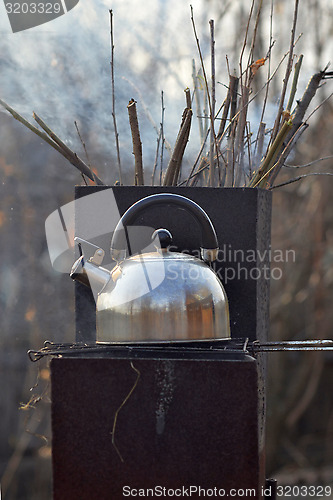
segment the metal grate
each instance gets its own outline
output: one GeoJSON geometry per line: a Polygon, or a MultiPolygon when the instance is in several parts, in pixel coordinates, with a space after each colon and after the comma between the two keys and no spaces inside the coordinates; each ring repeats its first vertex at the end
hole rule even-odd
{"type": "Polygon", "coordinates": [[[84,356],[101,357],[111,356],[116,357],[148,358],[155,357],[182,359],[205,359],[242,358],[246,355],[254,356],[260,352],[291,351],[323,350],[333,351],[333,340],[314,340],[269,342],[249,341],[249,339],[240,338],[209,341],[205,340],[199,341],[166,341],[162,343],[114,343],[99,342],[91,343],[64,343],[58,344],[46,340],[41,350],[33,350],[27,351],[31,361],[35,362],[45,356],[68,357],[80,357],[84,356]]]}

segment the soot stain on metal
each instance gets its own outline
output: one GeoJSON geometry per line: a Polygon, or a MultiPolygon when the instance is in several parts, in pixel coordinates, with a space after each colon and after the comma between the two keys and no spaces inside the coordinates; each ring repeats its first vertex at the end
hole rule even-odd
{"type": "Polygon", "coordinates": [[[165,429],[166,417],[168,410],[173,398],[175,376],[174,371],[174,361],[168,360],[160,363],[155,375],[157,388],[159,389],[159,395],[157,400],[156,415],[156,432],[158,435],[162,435],[165,429]]]}

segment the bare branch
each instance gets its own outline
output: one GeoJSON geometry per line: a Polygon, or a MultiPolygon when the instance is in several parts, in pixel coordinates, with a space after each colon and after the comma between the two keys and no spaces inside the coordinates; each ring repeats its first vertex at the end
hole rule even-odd
{"type": "Polygon", "coordinates": [[[210,167],[209,176],[210,186],[214,188],[215,180],[215,163],[214,159],[215,139],[216,139],[214,126],[215,110],[216,97],[215,96],[215,49],[214,26],[214,20],[209,21],[210,26],[211,44],[211,116],[211,122],[210,145],[210,167]]]}
{"type": "Polygon", "coordinates": [[[324,104],[333,96],[333,93],[332,93],[327,97],[318,105],[315,108],[307,117],[305,120],[305,123],[307,123],[314,113],[318,111],[323,105],[324,104]]]}
{"type": "MultiPolygon", "coordinates": [[[[190,4],[191,16],[191,20],[194,34],[198,51],[205,84],[208,103],[210,113],[211,131],[213,133],[215,144],[216,152],[218,151],[218,147],[217,140],[214,127],[214,118],[215,118],[212,107],[212,103],[210,94],[209,89],[208,81],[206,73],[202,54],[200,46],[199,38],[198,38],[194,19],[193,8],[190,4]]],[[[217,162],[219,161],[217,154],[217,162]]]]}
{"type": "Polygon", "coordinates": [[[131,131],[133,147],[133,152],[135,159],[135,185],[144,185],[143,165],[142,156],[142,144],[140,136],[139,126],[138,121],[136,107],[136,101],[132,98],[127,106],[131,131]]]}
{"type": "Polygon", "coordinates": [[[265,139],[266,123],[262,122],[260,122],[258,129],[255,150],[255,161],[257,162],[261,162],[263,154],[264,140],[265,139]]]}
{"type": "Polygon", "coordinates": [[[112,113],[114,128],[117,156],[118,167],[119,175],[119,180],[121,186],[122,184],[122,173],[120,153],[119,140],[119,136],[117,127],[115,107],[115,92],[114,69],[114,50],[113,27],[113,11],[109,9],[110,19],[110,27],[111,49],[111,59],[110,63],[111,67],[111,80],[112,102],[112,113]]]}
{"type": "MultiPolygon", "coordinates": [[[[74,123],[76,129],[81,143],[85,152],[89,168],[91,168],[91,166],[85,143],[82,137],[76,120],[74,123]]],[[[85,184],[88,185],[86,180],[84,174],[81,173],[81,175],[85,184]]]]}
{"type": "MultiPolygon", "coordinates": [[[[238,89],[239,79],[235,76],[230,75],[231,102],[230,115],[230,122],[228,128],[227,150],[226,167],[225,187],[233,187],[234,178],[235,154],[234,146],[235,144],[235,138],[237,123],[239,116],[240,110],[237,114],[237,105],[238,89]]],[[[224,134],[222,134],[220,141],[221,142],[224,134]]]]}
{"type": "Polygon", "coordinates": [[[274,141],[270,147],[268,153],[265,158],[262,162],[259,168],[254,174],[250,180],[249,187],[257,187],[264,177],[266,177],[271,168],[275,163],[277,156],[280,151],[284,141],[288,133],[292,126],[292,121],[288,119],[282,126],[279,132],[274,141]]]}
{"type": "Polygon", "coordinates": [[[157,142],[156,151],[154,164],[153,168],[151,185],[154,186],[154,180],[157,167],[159,152],[160,140],[161,142],[162,126],[160,129],[159,137],[158,135],[157,142]]]}
{"type": "Polygon", "coordinates": [[[231,78],[230,76],[229,83],[228,92],[223,104],[223,112],[217,136],[217,139],[219,142],[223,134],[225,127],[230,106],[231,98],[231,92],[232,94],[231,87],[231,78]]]}
{"type": "Polygon", "coordinates": [[[200,97],[198,85],[198,76],[196,72],[195,60],[193,58],[192,63],[192,77],[194,89],[194,92],[197,115],[199,128],[200,141],[202,144],[204,136],[204,135],[202,119],[202,115],[200,97]]]}
{"type": "Polygon", "coordinates": [[[242,168],[239,161],[243,153],[244,149],[244,135],[246,127],[247,115],[249,96],[250,90],[247,86],[242,88],[241,107],[241,111],[238,122],[237,131],[235,138],[235,144],[234,146],[235,154],[239,164],[236,166],[235,179],[235,186],[238,186],[241,180],[242,168]]]}
{"type": "Polygon", "coordinates": [[[304,174],[302,175],[285,182],[281,183],[277,185],[271,186],[269,189],[271,190],[288,185],[292,183],[297,182],[304,178],[311,176],[333,176],[333,173],[325,172],[326,173],[318,172],[314,172],[312,173],[304,174]]]}
{"type": "Polygon", "coordinates": [[[186,102],[186,106],[188,109],[192,109],[192,105],[191,94],[190,89],[188,87],[184,90],[185,94],[186,102]]]}
{"type": "Polygon", "coordinates": [[[284,148],[280,153],[278,157],[277,161],[266,173],[260,184],[260,187],[264,187],[262,182],[266,182],[266,187],[270,187],[273,183],[284,164],[290,153],[293,148],[300,137],[303,133],[308,127],[304,122],[295,132],[290,138],[287,144],[284,148]]]}
{"type": "Polygon", "coordinates": [[[291,111],[292,106],[296,92],[297,88],[298,78],[299,80],[299,75],[303,59],[303,55],[300,55],[295,65],[294,75],[290,95],[286,109],[286,111],[291,111]]]}
{"type": "Polygon", "coordinates": [[[206,144],[210,131],[209,129],[208,129],[205,136],[203,141],[202,142],[201,147],[195,161],[193,165],[190,173],[186,181],[183,182],[187,184],[186,185],[187,187],[189,185],[189,181],[195,176],[194,172],[199,161],[202,157],[202,154],[206,144]]]}
{"type": "MultiPolygon", "coordinates": [[[[267,79],[266,90],[261,113],[260,123],[264,122],[264,117],[267,104],[269,89],[270,85],[271,69],[271,54],[275,41],[273,41],[273,20],[274,4],[274,0],[271,0],[270,17],[270,40],[269,49],[265,59],[267,60],[268,58],[268,66],[267,79]]],[[[258,134],[257,136],[257,141],[258,139],[258,134]]],[[[258,132],[259,134],[259,130],[258,128],[258,132]]]]}
{"type": "Polygon", "coordinates": [[[36,113],[33,113],[33,116],[36,121],[43,129],[49,136],[60,148],[59,152],[60,152],[77,168],[85,175],[98,184],[103,185],[103,183],[95,173],[79,158],[77,154],[72,151],[47,125],[45,123],[36,113]]]}
{"type": "Polygon", "coordinates": [[[290,44],[288,61],[287,63],[285,77],[283,81],[283,85],[280,100],[279,107],[274,126],[271,140],[274,141],[277,135],[280,125],[281,118],[284,105],[285,96],[290,75],[292,68],[293,55],[294,51],[295,36],[298,13],[299,0],[295,0],[294,12],[293,19],[293,27],[292,25],[290,44]]]}
{"type": "Polygon", "coordinates": [[[242,64],[244,54],[247,43],[247,39],[249,30],[250,22],[252,17],[255,1],[256,0],[252,0],[251,5],[250,12],[248,18],[245,34],[242,48],[240,56],[239,63],[240,75],[241,83],[242,85],[242,77],[243,73],[242,64]]]}
{"type": "MultiPolygon", "coordinates": [[[[300,127],[306,111],[317,91],[321,82],[325,75],[325,70],[322,71],[312,76],[304,93],[300,101],[298,101],[296,109],[293,116],[293,125],[289,133],[285,138],[285,142],[289,142],[296,132],[300,127]]],[[[273,184],[283,164],[280,164],[279,168],[275,169],[272,173],[270,179],[270,184],[273,184]]],[[[308,119],[312,116],[312,112],[308,119]]],[[[332,96],[330,95],[327,99],[328,99],[332,96]]],[[[313,111],[314,113],[318,107],[313,111]]]]}
{"type": "Polygon", "coordinates": [[[333,154],[329,156],[323,157],[312,161],[306,164],[300,165],[291,165],[285,164],[283,165],[284,167],[292,169],[296,169],[308,167],[313,165],[319,162],[333,158],[333,154]]]}
{"type": "Polygon", "coordinates": [[[251,80],[252,74],[250,70],[250,75],[248,75],[248,70],[249,70],[254,59],[253,54],[254,56],[254,51],[257,34],[259,23],[261,12],[263,0],[260,0],[257,12],[254,29],[253,28],[253,33],[249,55],[247,67],[247,73],[245,82],[245,86],[249,88],[251,80]]]}
{"type": "Polygon", "coordinates": [[[164,132],[164,116],[165,112],[164,101],[164,93],[165,92],[161,91],[161,135],[162,143],[161,147],[160,164],[160,175],[159,184],[162,185],[163,161],[164,157],[164,155],[165,137],[164,132]]]}
{"type": "Polygon", "coordinates": [[[184,111],[180,128],[175,145],[174,150],[168,165],[163,184],[165,186],[176,185],[178,180],[182,160],[188,140],[190,131],[192,114],[192,110],[187,107],[184,111]]]}

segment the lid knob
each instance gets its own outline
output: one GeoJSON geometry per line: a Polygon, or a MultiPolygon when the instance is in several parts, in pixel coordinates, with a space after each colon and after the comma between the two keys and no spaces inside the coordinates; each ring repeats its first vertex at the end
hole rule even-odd
{"type": "Polygon", "coordinates": [[[171,245],[172,241],[172,237],[171,233],[167,230],[162,228],[155,230],[153,234],[152,235],[152,240],[153,242],[157,241],[156,242],[155,246],[164,249],[166,249],[171,245]]]}

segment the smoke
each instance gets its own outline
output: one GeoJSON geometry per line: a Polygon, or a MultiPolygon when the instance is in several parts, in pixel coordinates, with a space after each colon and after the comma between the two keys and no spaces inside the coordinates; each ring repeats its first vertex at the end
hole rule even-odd
{"type": "MultiPolygon", "coordinates": [[[[86,143],[95,149],[88,153],[102,155],[106,160],[115,156],[115,145],[111,112],[112,112],[110,66],[110,30],[109,3],[105,0],[93,1],[81,0],[75,9],[45,25],[15,34],[11,33],[9,22],[4,11],[0,19],[0,30],[2,34],[0,41],[0,97],[30,120],[33,110],[74,150],[81,152],[82,148],[74,126],[76,119],[86,143]]],[[[144,96],[144,101],[155,123],[159,127],[161,112],[160,94],[163,89],[167,108],[165,125],[169,142],[174,142],[185,102],[183,89],[191,85],[191,60],[194,50],[188,6],[173,0],[168,2],[149,0],[139,7],[135,0],[124,2],[117,0],[112,3],[114,20],[116,111],[123,164],[133,163],[131,156],[132,149],[126,105],[131,98],[137,99],[144,154],[147,162],[153,163],[157,134],[140,101],[140,95],[144,96]]],[[[197,0],[198,11],[202,2],[197,0]]]]}
{"type": "MultiPolygon", "coordinates": [[[[112,116],[110,65],[110,31],[109,8],[113,7],[114,19],[116,111],[123,167],[133,167],[132,147],[126,107],[131,98],[137,100],[145,166],[151,168],[154,160],[157,136],[153,125],[144,109],[141,95],[157,128],[161,119],[161,105],[160,96],[163,89],[166,109],[164,126],[168,142],[173,145],[176,138],[185,100],[183,90],[188,86],[192,89],[192,58],[198,59],[191,23],[189,4],[175,0],[147,0],[140,4],[135,0],[114,0],[111,5],[107,0],[80,0],[79,4],[68,13],[44,25],[14,34],[11,31],[4,5],[0,2],[0,96],[28,119],[34,110],[71,148],[83,156],[82,147],[74,126],[76,119],[94,164],[98,161],[97,167],[100,175],[106,181],[109,161],[116,158],[112,116]]],[[[228,83],[225,54],[229,56],[230,68],[238,68],[238,60],[233,54],[239,55],[244,33],[239,33],[238,5],[229,5],[229,11],[221,17],[221,7],[217,1],[193,0],[193,7],[202,50],[206,57],[209,74],[209,33],[208,22],[210,18],[216,19],[216,56],[217,80],[224,84],[228,83]]],[[[195,154],[199,149],[197,126],[194,120],[187,155],[195,154]]],[[[217,86],[217,105],[223,102],[226,92],[222,84],[217,86]]],[[[248,12],[248,5],[243,7],[245,22],[248,12]]],[[[269,10],[266,5],[265,19],[269,20],[269,10]]],[[[269,38],[262,49],[265,55],[269,38]]],[[[283,29],[291,30],[288,22],[283,29]]],[[[283,43],[289,38],[285,35],[283,43]]]]}

